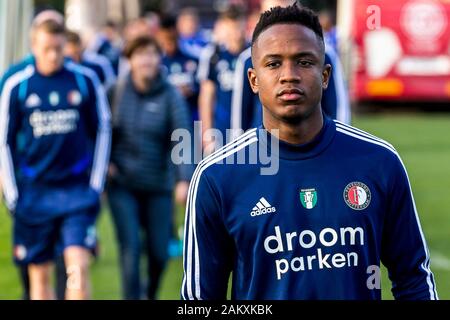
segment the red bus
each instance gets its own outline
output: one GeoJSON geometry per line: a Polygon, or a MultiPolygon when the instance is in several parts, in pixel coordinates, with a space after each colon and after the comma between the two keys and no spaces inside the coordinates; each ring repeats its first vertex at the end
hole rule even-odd
{"type": "Polygon", "coordinates": [[[428,101],[445,102],[450,100],[450,0],[338,0],[338,25],[339,35],[343,57],[350,80],[351,98],[355,101],[428,101]]]}

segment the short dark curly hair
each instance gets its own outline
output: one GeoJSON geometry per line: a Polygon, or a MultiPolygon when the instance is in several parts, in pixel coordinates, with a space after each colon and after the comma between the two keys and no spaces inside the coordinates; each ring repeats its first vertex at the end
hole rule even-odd
{"type": "Polygon", "coordinates": [[[270,27],[277,24],[300,24],[312,30],[317,36],[323,48],[324,46],[324,40],[323,31],[318,18],[317,14],[308,8],[297,4],[286,7],[274,7],[269,10],[262,13],[252,35],[252,48],[261,33],[270,27]]]}
{"type": "Polygon", "coordinates": [[[160,28],[166,30],[171,30],[176,29],[176,18],[172,15],[165,15],[161,17],[160,28]]]}

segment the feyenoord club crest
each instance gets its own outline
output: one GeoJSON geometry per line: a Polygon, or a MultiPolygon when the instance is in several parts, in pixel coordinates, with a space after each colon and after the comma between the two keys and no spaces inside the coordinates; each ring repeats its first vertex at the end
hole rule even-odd
{"type": "Polygon", "coordinates": [[[80,92],[76,90],[73,90],[69,92],[67,96],[68,103],[73,106],[77,106],[81,104],[82,98],[80,92]]]}
{"type": "Polygon", "coordinates": [[[351,208],[355,210],[362,210],[366,209],[369,205],[371,200],[371,193],[369,188],[364,183],[360,182],[352,182],[347,185],[345,189],[343,194],[346,204],[351,208]]]}
{"type": "Polygon", "coordinates": [[[300,190],[300,199],[302,206],[306,209],[312,209],[316,206],[317,202],[317,191],[314,189],[304,189],[300,190]]]}
{"type": "Polygon", "coordinates": [[[195,72],[195,70],[197,67],[197,63],[193,60],[188,60],[185,64],[185,69],[189,72],[195,72]]]}

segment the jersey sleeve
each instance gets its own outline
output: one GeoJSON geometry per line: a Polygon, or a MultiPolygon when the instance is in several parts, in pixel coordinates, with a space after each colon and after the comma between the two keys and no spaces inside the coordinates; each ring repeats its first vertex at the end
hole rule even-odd
{"type": "Polygon", "coordinates": [[[321,100],[323,110],[329,117],[350,125],[351,119],[351,113],[350,102],[347,88],[346,88],[344,76],[343,74],[340,60],[336,52],[332,49],[327,47],[325,55],[325,64],[330,64],[332,68],[328,86],[328,88],[323,91],[322,102],[321,100]]]}
{"type": "Polygon", "coordinates": [[[391,174],[391,185],[388,196],[388,210],[385,217],[381,251],[381,260],[388,270],[389,277],[392,282],[392,291],[395,299],[402,300],[433,300],[438,299],[433,275],[430,269],[430,260],[429,253],[419,219],[410,184],[406,170],[399,156],[394,164],[394,168],[391,174]]]}
{"type": "Polygon", "coordinates": [[[233,263],[233,243],[226,230],[220,211],[220,204],[218,194],[212,187],[207,177],[202,171],[208,166],[207,162],[201,162],[198,167],[191,182],[186,210],[184,246],[184,276],[181,291],[181,297],[185,300],[213,300],[226,299],[228,282],[233,263]]]}
{"type": "Polygon", "coordinates": [[[214,70],[212,62],[212,58],[215,52],[215,47],[214,45],[210,45],[208,46],[202,50],[201,55],[199,61],[199,66],[197,72],[197,81],[200,83],[207,80],[215,81],[216,76],[214,70]]]}
{"type": "Polygon", "coordinates": [[[334,68],[333,64],[328,54],[325,54],[325,64],[330,64],[332,68],[328,86],[323,92],[321,103],[322,108],[323,112],[331,118],[336,120],[337,114],[337,97],[335,83],[334,78],[335,80],[334,68]]]}
{"type": "Polygon", "coordinates": [[[104,86],[106,91],[108,91],[115,83],[117,79],[112,65],[109,60],[101,56],[98,56],[97,59],[98,59],[98,63],[102,71],[104,77],[104,81],[102,82],[104,86]]]}
{"type": "Polygon", "coordinates": [[[92,73],[86,74],[88,91],[89,95],[88,96],[89,101],[86,105],[85,112],[88,135],[91,137],[94,142],[94,152],[90,180],[90,187],[100,194],[103,190],[109,160],[111,143],[111,120],[110,109],[104,89],[96,75],[92,73]]]}
{"type": "Polygon", "coordinates": [[[235,73],[235,78],[232,95],[231,116],[231,128],[237,130],[241,129],[245,131],[249,129],[253,123],[255,106],[256,96],[251,89],[247,74],[247,70],[252,67],[251,60],[251,47],[242,52],[236,62],[235,73]]]}
{"type": "Polygon", "coordinates": [[[20,124],[20,112],[18,94],[18,88],[21,82],[25,80],[28,76],[28,70],[19,72],[10,77],[5,76],[2,80],[0,95],[0,167],[2,178],[2,183],[6,205],[12,212],[15,208],[19,194],[16,182],[14,160],[15,156],[17,152],[16,147],[16,142],[20,124]]]}

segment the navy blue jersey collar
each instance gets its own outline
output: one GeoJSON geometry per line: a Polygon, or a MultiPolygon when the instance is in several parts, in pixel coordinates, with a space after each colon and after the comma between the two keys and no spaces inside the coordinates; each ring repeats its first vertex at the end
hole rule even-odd
{"type": "Polygon", "coordinates": [[[280,158],[286,159],[299,160],[315,157],[321,153],[329,146],[335,135],[336,131],[336,127],[334,121],[324,115],[324,123],[322,128],[318,135],[310,142],[303,144],[291,144],[281,140],[272,135],[262,126],[259,127],[265,131],[260,131],[259,140],[261,145],[269,149],[271,154],[279,154],[280,158]],[[278,142],[278,150],[271,150],[271,144],[273,138],[278,142]]]}

